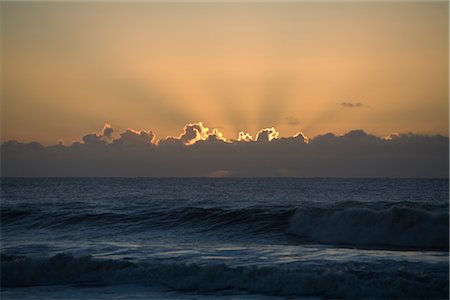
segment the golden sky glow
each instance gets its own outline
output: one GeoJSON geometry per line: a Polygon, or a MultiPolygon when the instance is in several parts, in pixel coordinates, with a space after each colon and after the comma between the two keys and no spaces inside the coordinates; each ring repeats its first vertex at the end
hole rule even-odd
{"type": "Polygon", "coordinates": [[[217,128],[229,139],[237,139],[240,131],[256,136],[258,129],[275,127],[281,136],[291,136],[301,131],[310,136],[331,131],[338,134],[359,128],[384,137],[391,132],[410,132],[448,135],[448,2],[392,2],[364,3],[350,2],[222,3],[116,3],[45,3],[1,2],[2,40],[2,141],[13,139],[55,144],[60,138],[69,143],[100,127],[107,121],[120,133],[127,128],[153,130],[158,138],[178,135],[185,124],[201,121],[211,128],[217,128]]]}

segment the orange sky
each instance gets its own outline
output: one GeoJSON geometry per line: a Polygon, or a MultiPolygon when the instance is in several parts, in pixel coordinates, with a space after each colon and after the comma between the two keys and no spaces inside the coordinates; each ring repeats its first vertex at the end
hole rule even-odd
{"type": "Polygon", "coordinates": [[[69,143],[109,123],[119,132],[127,128],[154,130],[158,138],[179,134],[186,123],[202,121],[209,127],[217,127],[229,138],[237,138],[239,130],[254,134],[263,127],[275,127],[283,137],[302,131],[308,136],[329,132],[340,133],[359,128],[378,135],[386,135],[392,132],[410,132],[448,135],[448,3],[444,1],[426,2],[380,2],[374,3],[346,2],[224,3],[156,3],[147,2],[125,3],[116,2],[92,3],[39,3],[1,2],[2,104],[1,141],[12,139],[55,144],[60,138],[69,143]],[[362,105],[353,107],[343,106],[343,102],[362,105]]]}

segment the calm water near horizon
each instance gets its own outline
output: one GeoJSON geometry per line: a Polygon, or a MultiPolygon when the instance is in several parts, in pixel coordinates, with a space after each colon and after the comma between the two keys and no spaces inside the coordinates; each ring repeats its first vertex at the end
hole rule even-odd
{"type": "Polygon", "coordinates": [[[365,179],[227,178],[223,179],[189,178],[2,178],[1,183],[1,290],[3,299],[138,299],[161,298],[173,299],[372,298],[449,298],[449,179],[365,179]]]}

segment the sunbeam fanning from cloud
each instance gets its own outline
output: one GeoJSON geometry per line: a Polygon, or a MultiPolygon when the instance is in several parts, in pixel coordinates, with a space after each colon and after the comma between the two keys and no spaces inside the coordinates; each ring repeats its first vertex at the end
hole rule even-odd
{"type": "Polygon", "coordinates": [[[443,299],[449,292],[449,0],[85,0],[0,0],[0,74],[1,79],[0,122],[0,297],[20,299],[180,299],[184,298],[215,299],[329,298],[344,299],[443,299]]]}
{"type": "MultiPolygon", "coordinates": [[[[70,142],[105,120],[112,122],[117,130],[144,128],[150,124],[159,137],[179,135],[178,129],[194,119],[221,125],[220,131],[227,137],[237,137],[240,131],[249,132],[254,136],[262,128],[274,128],[290,136],[301,130],[309,135],[317,135],[331,128],[338,134],[362,127],[379,136],[391,131],[448,135],[448,3],[444,1],[391,1],[314,3],[305,1],[211,3],[206,1],[184,3],[84,1],[67,3],[34,1],[29,2],[3,1],[2,6],[2,95],[1,142],[16,139],[27,141],[37,140],[47,145],[60,138],[70,142]]],[[[89,136],[90,141],[95,143],[97,136],[89,136]]]]}

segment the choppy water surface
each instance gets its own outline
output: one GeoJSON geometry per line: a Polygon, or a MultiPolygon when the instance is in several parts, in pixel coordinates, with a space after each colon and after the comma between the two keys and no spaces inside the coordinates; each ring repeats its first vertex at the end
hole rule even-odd
{"type": "Polygon", "coordinates": [[[2,298],[9,299],[61,298],[80,299],[84,298],[103,299],[108,295],[120,299],[166,298],[171,299],[198,299],[221,298],[225,299],[298,298],[448,298],[449,287],[448,262],[449,227],[449,207],[448,180],[430,179],[122,179],[90,178],[70,179],[1,179],[1,272],[2,298]]]}

